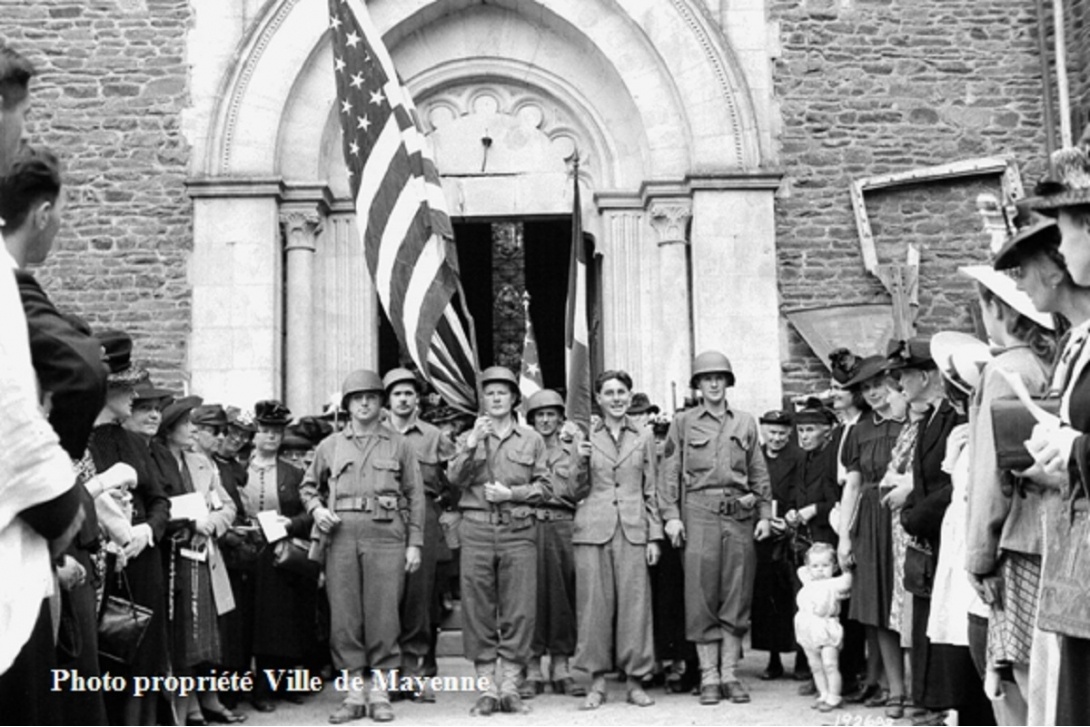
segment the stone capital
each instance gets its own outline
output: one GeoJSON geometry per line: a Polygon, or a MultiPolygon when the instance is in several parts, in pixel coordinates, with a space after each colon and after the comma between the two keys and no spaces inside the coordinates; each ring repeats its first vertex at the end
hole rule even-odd
{"type": "Polygon", "coordinates": [[[648,218],[658,237],[658,246],[678,243],[687,244],[686,232],[689,220],[692,216],[692,201],[688,199],[672,199],[668,200],[652,200],[648,209],[648,218]]]}
{"type": "Polygon", "coordinates": [[[316,205],[309,205],[305,207],[282,207],[279,218],[285,234],[285,251],[291,251],[297,249],[308,250],[312,252],[316,250],[316,239],[322,228],[322,218],[316,205]]]}

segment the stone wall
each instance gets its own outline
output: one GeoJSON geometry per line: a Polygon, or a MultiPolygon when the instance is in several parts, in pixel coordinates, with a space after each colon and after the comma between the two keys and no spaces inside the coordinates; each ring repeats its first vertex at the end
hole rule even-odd
{"type": "MultiPolygon", "coordinates": [[[[1028,189],[1043,173],[1042,110],[1034,2],[1016,0],[770,0],[770,16],[780,23],[782,52],[774,68],[776,93],[784,115],[780,157],[787,176],[776,210],[781,303],[784,309],[815,307],[832,303],[876,303],[890,300],[882,285],[864,270],[848,189],[851,180],[978,157],[1011,154],[1018,159],[1028,189]]],[[[949,328],[970,330],[973,289],[956,271],[956,265],[987,259],[986,243],[974,207],[978,192],[999,187],[998,176],[894,188],[866,196],[881,261],[903,261],[905,243],[914,242],[922,249],[919,330],[923,335],[949,328]]],[[[828,379],[827,371],[793,329],[787,333],[788,358],[784,362],[784,387],[788,393],[807,391],[828,379]]]]}
{"type": "Polygon", "coordinates": [[[135,356],[148,364],[159,380],[178,386],[185,363],[185,343],[190,324],[186,262],[191,245],[191,206],[183,185],[189,151],[180,131],[181,113],[187,104],[186,32],[191,18],[188,0],[48,0],[3,4],[3,40],[30,58],[36,67],[27,137],[29,143],[49,145],[62,159],[67,197],[63,226],[48,263],[36,273],[59,308],[83,315],[95,328],[124,327],[136,340],[135,356]]]}

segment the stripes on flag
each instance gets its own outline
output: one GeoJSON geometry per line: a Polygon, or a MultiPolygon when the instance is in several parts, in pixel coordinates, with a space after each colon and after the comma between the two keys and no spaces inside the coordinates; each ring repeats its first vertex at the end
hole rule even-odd
{"type": "Polygon", "coordinates": [[[330,23],[334,52],[334,71],[343,137],[343,148],[365,257],[381,303],[400,342],[425,377],[450,405],[470,411],[476,411],[475,354],[454,307],[458,276],[451,224],[439,176],[409,93],[402,86],[388,52],[362,0],[329,0],[330,23]]]}
{"type": "Polygon", "coordinates": [[[579,181],[579,162],[577,154],[574,159],[573,178],[574,193],[573,197],[572,234],[567,300],[566,341],[567,388],[566,407],[566,417],[589,431],[591,412],[591,393],[587,299],[587,258],[582,226],[579,181]]]}
{"type": "Polygon", "coordinates": [[[525,333],[519,379],[519,388],[522,400],[521,406],[524,414],[526,405],[530,396],[544,388],[537,344],[529,311],[530,298],[529,293],[523,292],[523,303],[525,315],[525,333]]]}

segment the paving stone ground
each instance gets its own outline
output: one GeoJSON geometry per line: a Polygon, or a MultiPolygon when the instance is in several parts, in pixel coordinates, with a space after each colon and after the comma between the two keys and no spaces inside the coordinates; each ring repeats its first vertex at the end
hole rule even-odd
{"type": "MultiPolygon", "coordinates": [[[[625,703],[624,684],[611,679],[606,704],[594,712],[579,711],[582,699],[547,693],[528,702],[533,712],[524,716],[497,714],[487,718],[470,716],[470,709],[477,696],[471,693],[442,693],[435,704],[394,703],[395,724],[420,725],[561,725],[565,727],[627,725],[877,725],[910,724],[908,719],[892,721],[884,717],[882,710],[853,707],[823,714],[811,709],[811,698],[797,695],[799,683],[789,679],[762,682],[756,676],[764,667],[765,654],[757,654],[743,661],[740,676],[750,689],[753,702],[742,705],[723,703],[716,706],[700,706],[694,696],[669,694],[659,687],[649,692],[657,702],[653,707],[640,708],[625,703]]],[[[274,713],[257,713],[246,703],[238,709],[249,717],[246,725],[325,725],[343,696],[328,685],[321,693],[311,697],[302,705],[279,702],[274,713]]],[[[459,658],[441,658],[439,668],[442,675],[469,676],[473,673],[468,662],[459,658]]],[[[349,724],[370,723],[367,719],[349,724]]]]}

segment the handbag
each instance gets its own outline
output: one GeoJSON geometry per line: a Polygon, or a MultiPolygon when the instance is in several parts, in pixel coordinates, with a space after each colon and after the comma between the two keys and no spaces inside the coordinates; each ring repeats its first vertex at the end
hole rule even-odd
{"type": "Polygon", "coordinates": [[[1046,547],[1042,569],[1040,597],[1038,612],[1038,627],[1043,630],[1081,639],[1090,639],[1090,507],[1083,465],[1080,461],[1080,481],[1068,498],[1046,505],[1046,547]]]}
{"type": "MultiPolygon", "coordinates": [[[[1001,397],[993,400],[991,404],[992,427],[998,469],[1020,471],[1031,467],[1034,461],[1025,447],[1025,442],[1030,438],[1036,421],[1034,417],[1016,397],[1001,397]]],[[[1034,401],[1047,412],[1058,415],[1061,401],[1058,396],[1034,397],[1034,401]]]]}
{"type": "Polygon", "coordinates": [[[136,655],[148,629],[153,615],[153,610],[133,601],[131,590],[127,575],[123,569],[117,574],[127,597],[111,596],[103,599],[98,621],[98,646],[99,656],[126,665],[131,664],[136,655]]]}
{"type": "Polygon", "coordinates": [[[923,598],[930,598],[935,574],[935,559],[932,549],[926,542],[910,537],[906,542],[903,583],[905,590],[914,595],[923,598]]]}
{"type": "Polygon", "coordinates": [[[274,566],[291,573],[310,579],[317,580],[321,570],[322,565],[309,557],[311,544],[309,540],[300,538],[286,538],[274,543],[274,566]]]}

